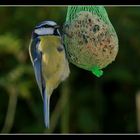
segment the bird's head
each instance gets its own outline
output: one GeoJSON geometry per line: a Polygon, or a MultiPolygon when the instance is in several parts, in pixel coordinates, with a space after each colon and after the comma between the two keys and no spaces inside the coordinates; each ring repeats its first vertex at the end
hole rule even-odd
{"type": "Polygon", "coordinates": [[[38,36],[53,35],[60,36],[59,27],[56,22],[47,20],[45,21],[44,21],[36,25],[33,32],[33,36],[38,36]]]}

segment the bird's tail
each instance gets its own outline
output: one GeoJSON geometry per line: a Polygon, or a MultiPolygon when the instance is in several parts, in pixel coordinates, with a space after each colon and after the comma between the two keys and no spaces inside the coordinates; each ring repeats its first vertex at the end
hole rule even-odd
{"type": "Polygon", "coordinates": [[[47,91],[45,88],[44,93],[45,91],[44,96],[43,103],[44,101],[43,105],[44,103],[44,119],[46,128],[49,128],[49,124],[50,120],[49,118],[50,112],[49,114],[50,110],[50,97],[47,93],[47,91]]]}

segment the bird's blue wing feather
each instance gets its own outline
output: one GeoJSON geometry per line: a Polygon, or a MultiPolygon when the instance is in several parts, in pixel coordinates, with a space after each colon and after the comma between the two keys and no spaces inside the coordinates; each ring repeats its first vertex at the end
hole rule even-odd
{"type": "Polygon", "coordinates": [[[42,52],[40,52],[38,48],[39,46],[40,41],[39,38],[35,38],[35,40],[34,38],[31,44],[31,53],[30,51],[31,54],[33,65],[35,73],[36,80],[40,90],[42,96],[43,98],[43,88],[45,88],[43,84],[42,71],[42,52]]]}
{"type": "Polygon", "coordinates": [[[45,82],[42,75],[42,54],[38,49],[40,41],[39,38],[35,38],[32,42],[31,46],[30,50],[31,49],[30,51],[33,63],[33,65],[35,73],[36,80],[40,90],[41,94],[43,98],[44,116],[45,125],[48,129],[49,127],[49,110],[50,102],[50,98],[47,93],[47,88],[46,90],[45,82]]]}

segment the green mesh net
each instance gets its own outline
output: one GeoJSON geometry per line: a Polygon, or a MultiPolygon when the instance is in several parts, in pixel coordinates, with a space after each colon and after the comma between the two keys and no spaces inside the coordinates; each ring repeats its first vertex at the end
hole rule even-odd
{"type": "Polygon", "coordinates": [[[118,39],[115,31],[109,19],[106,11],[104,7],[102,6],[68,6],[67,14],[65,23],[63,28],[64,36],[63,36],[66,49],[67,56],[70,62],[79,67],[90,71],[98,77],[100,77],[103,73],[102,69],[104,68],[113,61],[114,61],[118,52],[118,39]]]}

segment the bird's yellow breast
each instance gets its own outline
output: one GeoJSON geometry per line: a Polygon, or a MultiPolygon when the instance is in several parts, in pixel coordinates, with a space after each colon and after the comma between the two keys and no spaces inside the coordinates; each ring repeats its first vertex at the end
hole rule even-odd
{"type": "MultiPolygon", "coordinates": [[[[61,40],[61,38],[56,36],[51,36],[51,35],[49,36],[43,36],[40,38],[40,42],[39,49],[42,53],[42,69],[43,77],[44,77],[47,84],[48,87],[49,85],[49,88],[54,87],[52,88],[56,88],[62,79],[61,77],[63,76],[66,70],[65,70],[68,66],[67,61],[65,56],[65,52],[64,50],[60,52],[58,51],[58,47],[60,47],[62,45],[61,40]]],[[[67,76],[67,73],[66,74],[67,76]]]]}

